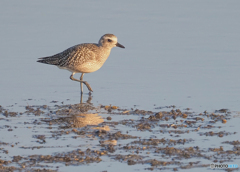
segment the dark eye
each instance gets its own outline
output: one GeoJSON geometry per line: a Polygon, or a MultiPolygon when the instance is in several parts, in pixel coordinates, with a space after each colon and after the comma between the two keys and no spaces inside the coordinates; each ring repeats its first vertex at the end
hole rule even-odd
{"type": "Polygon", "coordinates": [[[108,42],[112,42],[112,40],[110,39],[108,39],[108,42]]]}

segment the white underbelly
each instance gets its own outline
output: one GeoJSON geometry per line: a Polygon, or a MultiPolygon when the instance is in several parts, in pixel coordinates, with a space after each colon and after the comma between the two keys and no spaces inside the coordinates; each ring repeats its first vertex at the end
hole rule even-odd
{"type": "Polygon", "coordinates": [[[88,61],[90,62],[85,63],[81,65],[75,66],[63,67],[57,66],[61,69],[64,69],[70,71],[70,72],[79,73],[89,73],[94,72],[101,68],[103,64],[103,63],[98,62],[94,61],[95,62],[88,61]]]}

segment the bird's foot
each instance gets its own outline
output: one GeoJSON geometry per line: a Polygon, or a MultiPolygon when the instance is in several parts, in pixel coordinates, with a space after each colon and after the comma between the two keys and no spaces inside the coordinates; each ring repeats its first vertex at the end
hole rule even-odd
{"type": "Polygon", "coordinates": [[[89,92],[93,92],[92,87],[91,89],[90,83],[89,85],[87,81],[82,82],[85,84],[89,91],[89,92]]]}

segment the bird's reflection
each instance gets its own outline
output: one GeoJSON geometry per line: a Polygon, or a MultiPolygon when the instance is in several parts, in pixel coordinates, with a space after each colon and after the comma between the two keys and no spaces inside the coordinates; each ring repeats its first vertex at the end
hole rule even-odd
{"type": "Polygon", "coordinates": [[[76,114],[78,115],[73,115],[69,121],[70,122],[72,127],[76,128],[80,128],[84,127],[88,125],[99,125],[99,124],[104,122],[103,118],[100,115],[96,114],[76,114]]]}
{"type": "MultiPolygon", "coordinates": [[[[75,104],[63,106],[63,108],[60,108],[57,112],[57,113],[59,116],[59,118],[54,120],[59,124],[60,124],[60,128],[82,128],[86,126],[96,126],[104,122],[104,119],[97,113],[93,113],[94,109],[95,111],[96,109],[91,102],[92,98],[91,94],[88,94],[88,98],[86,102],[87,103],[83,103],[83,94],[79,94],[81,95],[80,100],[80,104],[75,104]]],[[[101,128],[100,126],[99,130],[101,128]]]]}
{"type": "MultiPolygon", "coordinates": [[[[91,104],[92,96],[91,97],[91,92],[88,93],[88,98],[86,102],[87,103],[91,104]]],[[[83,93],[81,91],[80,96],[80,104],[83,104],[83,93]]]]}
{"type": "MultiPolygon", "coordinates": [[[[83,113],[73,114],[71,113],[64,117],[63,116],[58,118],[51,121],[51,123],[54,123],[60,125],[59,127],[63,129],[74,128],[82,128],[88,126],[96,126],[104,122],[104,119],[97,113],[83,113]]],[[[98,127],[96,128],[92,128],[95,129],[108,130],[108,128],[105,129],[104,127],[98,127]]]]}
{"type": "Polygon", "coordinates": [[[109,131],[110,130],[108,126],[97,126],[105,121],[104,120],[98,113],[93,113],[97,110],[91,102],[92,98],[91,94],[88,94],[88,98],[84,104],[83,101],[83,94],[80,94],[80,103],[77,104],[65,105],[57,108],[59,108],[56,113],[58,116],[57,120],[56,118],[51,121],[51,123],[56,123],[60,125],[60,128],[64,129],[71,128],[82,128],[88,126],[96,126],[93,129],[109,131]]]}

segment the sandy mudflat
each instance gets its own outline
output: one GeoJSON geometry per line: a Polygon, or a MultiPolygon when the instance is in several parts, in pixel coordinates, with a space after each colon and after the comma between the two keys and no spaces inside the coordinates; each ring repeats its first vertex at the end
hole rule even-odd
{"type": "MultiPolygon", "coordinates": [[[[14,106],[8,107],[0,107],[0,125],[1,129],[0,154],[0,169],[12,171],[19,170],[28,171],[60,171],[71,170],[75,171],[79,168],[87,170],[91,168],[94,171],[110,171],[124,164],[126,169],[147,170],[163,170],[180,171],[184,169],[199,170],[203,170],[210,169],[210,163],[223,164],[235,164],[240,161],[240,143],[236,136],[238,131],[234,131],[234,127],[229,123],[235,119],[239,119],[239,114],[225,109],[216,110],[215,112],[205,112],[197,113],[190,109],[181,110],[177,109],[173,106],[165,107],[157,107],[155,112],[136,109],[121,109],[121,107],[110,105],[104,105],[94,106],[90,103],[66,105],[54,105],[53,101],[51,105],[33,106],[26,106],[24,112],[14,112],[14,106]],[[115,162],[115,165],[108,165],[115,162]]],[[[230,170],[239,170],[237,167],[230,170]]]]}

